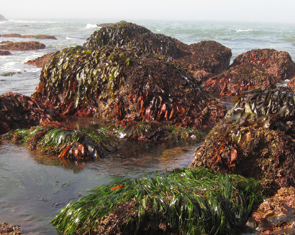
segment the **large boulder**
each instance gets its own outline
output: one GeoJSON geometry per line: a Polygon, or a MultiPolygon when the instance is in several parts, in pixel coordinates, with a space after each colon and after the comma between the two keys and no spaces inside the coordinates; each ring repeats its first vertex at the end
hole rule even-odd
{"type": "Polygon", "coordinates": [[[0,134],[6,133],[12,129],[23,128],[28,128],[32,126],[38,125],[45,122],[51,122],[60,118],[54,113],[50,110],[38,102],[33,98],[23,95],[15,93],[9,92],[11,93],[6,93],[0,96],[0,134]]]}
{"type": "Polygon", "coordinates": [[[243,94],[233,108],[227,114],[223,120],[211,130],[203,144],[194,151],[195,160],[188,167],[193,168],[199,166],[216,169],[224,173],[235,173],[240,174],[246,177],[254,177],[260,180],[264,187],[270,189],[275,189],[285,186],[295,186],[295,175],[294,171],[295,153],[295,94],[288,89],[281,89],[266,91],[254,91],[249,93],[243,94]]]}
{"type": "Polygon", "coordinates": [[[22,42],[17,42],[5,41],[0,43],[0,50],[15,50],[20,51],[35,50],[44,49],[46,46],[42,43],[36,41],[22,42]]]}
{"type": "Polygon", "coordinates": [[[223,96],[238,95],[242,92],[247,91],[254,89],[258,89],[267,90],[275,88],[276,84],[279,80],[277,76],[274,75],[267,72],[266,69],[261,66],[251,63],[244,63],[232,67],[226,71],[222,72],[222,73],[212,77],[207,80],[204,85],[204,88],[213,93],[218,94],[223,96]]]}
{"type": "Polygon", "coordinates": [[[266,69],[267,72],[276,76],[281,80],[290,79],[294,76],[295,76],[295,63],[293,62],[291,57],[288,52],[284,51],[279,51],[272,49],[255,49],[250,51],[249,51],[242,54],[236,57],[231,67],[241,64],[246,63],[252,63],[261,66],[266,69]]]}
{"type": "Polygon", "coordinates": [[[206,127],[214,125],[225,113],[225,108],[221,103],[206,92],[197,81],[187,74],[169,58],[164,58],[149,54],[147,55],[137,48],[123,47],[113,47],[107,46],[92,50],[79,46],[74,48],[66,49],[55,53],[45,66],[41,73],[40,82],[33,96],[51,108],[61,113],[82,116],[95,116],[105,119],[119,121],[123,123],[132,123],[141,121],[154,122],[159,122],[171,125],[197,127],[206,127]]]}
{"type": "Polygon", "coordinates": [[[135,24],[125,22],[121,22],[116,24],[104,27],[92,34],[88,39],[84,46],[92,50],[98,49],[104,46],[124,46],[137,47],[145,53],[154,53],[174,58],[184,67],[185,67],[192,76],[197,79],[206,79],[223,71],[228,68],[232,54],[230,49],[214,41],[204,41],[190,45],[185,44],[174,38],[169,37],[162,34],[155,34],[143,27],[135,24]]]}

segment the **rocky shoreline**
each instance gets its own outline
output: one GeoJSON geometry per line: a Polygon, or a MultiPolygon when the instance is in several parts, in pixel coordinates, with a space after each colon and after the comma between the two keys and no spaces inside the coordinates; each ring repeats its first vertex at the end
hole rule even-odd
{"type": "MultiPolygon", "coordinates": [[[[231,50],[214,41],[205,41],[189,45],[161,34],[155,34],[141,26],[126,22],[103,26],[89,37],[84,45],[66,49],[47,55],[33,62],[42,68],[39,85],[32,97],[9,93],[0,96],[0,119],[1,141],[25,144],[31,149],[38,150],[40,154],[57,156],[61,161],[86,161],[107,157],[109,153],[118,150],[119,135],[128,140],[155,142],[168,141],[179,139],[201,141],[205,132],[210,130],[205,140],[194,152],[195,159],[187,169],[175,169],[163,184],[179,185],[180,180],[185,186],[189,182],[181,181],[185,174],[213,174],[231,185],[227,194],[215,193],[216,185],[205,194],[202,189],[188,192],[186,188],[177,188],[178,195],[174,194],[172,189],[159,189],[152,193],[146,190],[136,192],[136,200],[123,196],[114,207],[106,207],[102,213],[98,207],[92,211],[96,216],[89,218],[85,215],[85,204],[71,202],[53,222],[62,232],[78,226],[81,233],[89,232],[93,234],[128,234],[135,229],[142,234],[170,234],[178,228],[177,234],[190,232],[193,227],[200,226],[200,232],[208,234],[235,232],[247,229],[262,234],[293,232],[293,221],[295,176],[293,171],[295,154],[294,137],[295,94],[292,89],[295,77],[295,64],[287,52],[268,49],[256,49],[239,55],[230,66],[231,50]],[[100,118],[114,127],[108,135],[113,137],[108,139],[104,134],[77,130],[67,123],[67,116],[94,117],[100,118]],[[217,216],[204,195],[219,196],[225,204],[217,205],[222,208],[217,216]],[[236,102],[229,112],[216,96],[236,96],[236,102]],[[198,214],[199,219],[189,224],[176,215],[184,213],[186,220],[192,220],[191,213],[183,209],[191,206],[191,212],[198,214]],[[215,230],[200,223],[212,215],[216,220],[212,223],[215,230]],[[252,178],[258,181],[257,188],[253,188],[241,187],[252,178]],[[159,207],[158,200],[164,200],[160,195],[164,192],[168,195],[165,202],[169,207],[159,207]],[[291,79],[287,88],[276,88],[276,83],[291,79]],[[235,213],[241,213],[240,217],[231,217],[228,213],[229,208],[235,208],[235,213]],[[223,227],[215,228],[220,222],[220,214],[228,221],[223,227]],[[176,204],[173,210],[177,211],[172,219],[168,216],[172,209],[167,209],[176,204]],[[246,202],[243,196],[249,193],[256,196],[246,202]],[[245,211],[240,204],[242,202],[251,209],[245,211]],[[261,204],[262,199],[259,195],[269,199],[261,204]],[[236,186],[242,191],[232,193],[236,186]],[[201,203],[193,196],[200,195],[201,203]],[[159,217],[157,221],[152,220],[153,216],[159,217]],[[69,215],[68,210],[75,212],[69,215]],[[252,221],[254,225],[247,226],[252,221]]],[[[131,194],[132,187],[144,188],[144,181],[136,180],[130,182],[117,182],[113,185],[97,189],[99,195],[118,197],[131,194]]],[[[0,44],[0,49],[13,48],[20,50],[20,46],[6,42],[0,44]]],[[[43,45],[30,42],[27,48],[44,48],[43,45]]],[[[201,176],[194,176],[197,181],[186,187],[196,187],[201,176]]],[[[161,178],[157,179],[156,187],[161,188],[161,178]]],[[[80,200],[89,203],[87,196],[80,200]]],[[[90,200],[89,208],[93,206],[90,200]]],[[[147,180],[154,181],[153,177],[147,180]]]]}

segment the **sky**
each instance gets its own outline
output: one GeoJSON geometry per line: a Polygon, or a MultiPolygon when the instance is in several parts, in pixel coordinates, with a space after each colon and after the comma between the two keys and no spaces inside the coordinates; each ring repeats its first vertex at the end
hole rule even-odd
{"type": "Polygon", "coordinates": [[[147,20],[190,20],[248,22],[291,23],[295,23],[295,0],[164,0],[146,0],[144,1],[138,0],[46,0],[42,1],[38,0],[10,0],[5,1],[1,4],[0,13],[8,19],[48,19],[62,18],[107,19],[130,20],[134,19],[147,20]]]}

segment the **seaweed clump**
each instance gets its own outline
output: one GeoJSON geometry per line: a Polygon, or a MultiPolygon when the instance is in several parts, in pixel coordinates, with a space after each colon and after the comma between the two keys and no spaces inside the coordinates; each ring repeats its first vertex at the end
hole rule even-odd
{"type": "Polygon", "coordinates": [[[195,158],[189,167],[192,168],[199,166],[203,166],[215,169],[225,173],[235,173],[240,174],[246,177],[254,177],[260,180],[263,186],[270,190],[274,190],[280,187],[295,186],[295,176],[294,172],[295,152],[294,136],[295,94],[286,88],[281,88],[268,91],[260,91],[258,90],[243,94],[231,110],[229,110],[224,119],[216,126],[211,130],[204,142],[201,146],[197,148],[194,154],[195,158]]]}
{"type": "Polygon", "coordinates": [[[178,169],[172,173],[157,174],[153,177],[144,177],[133,180],[122,180],[94,189],[91,194],[81,198],[76,202],[70,202],[52,222],[64,234],[179,234],[232,234],[243,230],[253,204],[260,201],[261,188],[258,182],[252,179],[246,179],[237,175],[219,175],[202,168],[196,169],[178,169]]]}

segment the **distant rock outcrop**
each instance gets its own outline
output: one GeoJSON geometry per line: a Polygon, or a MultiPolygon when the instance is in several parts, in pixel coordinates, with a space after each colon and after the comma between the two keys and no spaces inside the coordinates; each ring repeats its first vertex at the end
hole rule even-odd
{"type": "Polygon", "coordinates": [[[28,38],[43,39],[52,39],[56,40],[58,39],[54,36],[48,35],[24,35],[13,33],[11,34],[4,34],[0,35],[0,37],[8,37],[23,38],[28,38]]]}
{"type": "Polygon", "coordinates": [[[16,50],[20,51],[33,50],[44,49],[46,46],[43,44],[39,42],[34,41],[24,42],[15,42],[15,43],[10,41],[0,42],[0,50],[16,50]]]}
{"type": "Polygon", "coordinates": [[[0,21],[8,21],[8,19],[7,19],[2,15],[0,13],[0,21]]]}
{"type": "Polygon", "coordinates": [[[0,56],[11,55],[11,53],[9,51],[5,50],[4,51],[0,51],[0,56]]]}

